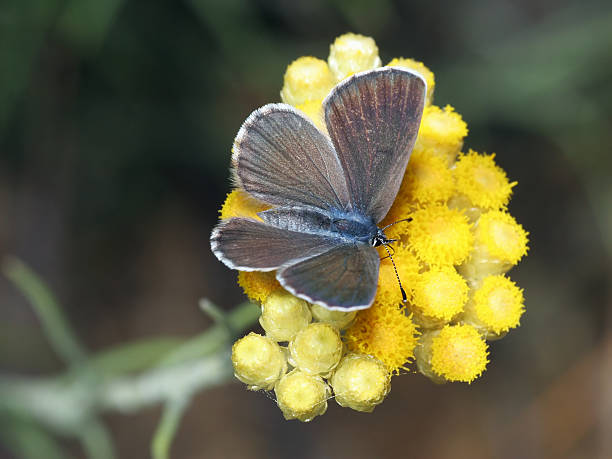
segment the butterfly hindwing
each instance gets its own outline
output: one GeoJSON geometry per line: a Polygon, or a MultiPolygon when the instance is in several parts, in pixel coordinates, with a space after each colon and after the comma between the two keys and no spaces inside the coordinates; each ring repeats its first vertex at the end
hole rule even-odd
{"type": "Polygon", "coordinates": [[[291,293],[312,303],[316,303],[332,309],[348,311],[370,307],[375,298],[380,261],[378,253],[374,248],[366,244],[348,242],[337,246],[321,254],[280,269],[277,274],[277,279],[291,293]]]}
{"type": "Polygon", "coordinates": [[[324,102],[323,106],[327,128],[344,171],[353,208],[374,219],[377,223],[384,218],[398,192],[418,131],[425,101],[426,85],[422,77],[407,70],[391,67],[384,67],[352,76],[334,88],[324,102]]]}

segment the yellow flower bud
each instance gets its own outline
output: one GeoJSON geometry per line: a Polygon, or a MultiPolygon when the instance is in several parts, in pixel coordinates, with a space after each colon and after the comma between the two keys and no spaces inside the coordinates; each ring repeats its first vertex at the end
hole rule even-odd
{"type": "Polygon", "coordinates": [[[352,74],[382,66],[381,62],[376,44],[373,38],[351,33],[347,33],[336,38],[335,42],[330,47],[330,53],[328,59],[329,67],[338,82],[352,74]]]}
{"type": "Polygon", "coordinates": [[[348,407],[358,411],[371,412],[376,406],[382,402],[390,390],[390,374],[382,362],[371,356],[363,354],[349,354],[343,358],[331,379],[331,383],[337,403],[344,407],[348,407]]]}
{"type": "Polygon", "coordinates": [[[332,310],[316,304],[312,304],[311,307],[312,315],[317,321],[327,323],[340,330],[344,329],[352,323],[358,311],[348,311],[332,310]]]}
{"type": "Polygon", "coordinates": [[[423,114],[421,124],[418,136],[415,143],[413,154],[417,152],[431,149],[436,155],[440,157],[450,166],[454,162],[456,157],[463,145],[463,140],[468,132],[467,125],[459,114],[455,112],[453,108],[448,105],[443,109],[434,105],[425,107],[423,114]]]}
{"type": "Polygon", "coordinates": [[[283,102],[295,106],[311,101],[321,101],[329,92],[335,83],[334,78],[326,62],[320,59],[309,56],[305,56],[297,59],[288,66],[284,78],[284,83],[281,93],[281,98],[283,102]]]}
{"type": "Polygon", "coordinates": [[[267,336],[275,341],[290,341],[298,332],[306,327],[311,322],[311,313],[307,302],[298,298],[284,290],[277,290],[269,295],[262,305],[262,314],[259,321],[265,331],[267,336]]]}
{"type": "Polygon", "coordinates": [[[327,400],[331,394],[331,390],[321,377],[308,374],[296,369],[294,369],[283,377],[274,387],[278,405],[287,420],[297,419],[303,422],[311,421],[314,417],[324,414],[327,408],[327,400]]]}
{"type": "Polygon", "coordinates": [[[481,211],[496,210],[506,206],[510,199],[513,187],[516,186],[517,182],[510,183],[504,171],[494,161],[495,155],[480,155],[471,149],[468,154],[460,156],[453,171],[456,184],[457,196],[449,202],[449,207],[465,208],[471,209],[470,216],[472,220],[476,220],[481,211]],[[479,212],[473,212],[475,207],[479,212]]]}
{"type": "Polygon", "coordinates": [[[475,241],[473,250],[468,260],[458,268],[459,272],[467,278],[474,284],[488,275],[501,274],[505,273],[521,259],[527,252],[527,233],[509,213],[501,211],[490,211],[481,215],[475,224],[475,241]]]}
{"type": "Polygon", "coordinates": [[[489,340],[497,339],[504,336],[510,329],[518,326],[521,317],[524,312],[524,300],[522,291],[514,282],[502,275],[486,277],[479,288],[474,292],[473,297],[467,304],[461,319],[462,322],[472,325],[489,340]]]}
{"type": "Polygon", "coordinates": [[[412,302],[415,322],[423,328],[437,328],[449,322],[462,311],[468,298],[469,288],[464,278],[458,274],[454,268],[450,267],[434,268],[418,276],[418,280],[413,286],[413,297],[412,302]]]}
{"type": "Polygon", "coordinates": [[[312,323],[297,334],[293,341],[289,342],[290,360],[290,364],[305,372],[312,374],[320,374],[325,376],[336,367],[343,353],[343,347],[338,330],[330,325],[325,323],[312,323]]]}
{"type": "Polygon", "coordinates": [[[414,323],[406,313],[405,308],[395,303],[383,303],[376,300],[370,308],[358,311],[355,322],[346,331],[344,337],[348,349],[356,353],[372,355],[382,362],[390,372],[397,374],[413,356],[413,352],[416,345],[418,332],[414,323]]]}
{"type": "Polygon", "coordinates": [[[286,371],[287,367],[285,357],[279,345],[270,339],[252,332],[251,333],[235,342],[232,348],[232,362],[235,374],[238,379],[248,385],[249,390],[258,390],[260,389],[269,390],[273,388],[275,384],[286,371]]]}
{"type": "Polygon", "coordinates": [[[421,75],[427,84],[426,104],[429,105],[433,102],[433,95],[435,84],[435,78],[433,72],[421,62],[407,58],[395,58],[386,65],[390,66],[406,68],[414,71],[421,75]]]}
{"type": "Polygon", "coordinates": [[[425,205],[435,203],[444,203],[452,196],[455,188],[452,172],[447,166],[446,162],[431,149],[413,153],[408,164],[406,172],[395,202],[404,203],[404,208],[401,214],[406,215],[419,205],[425,205]]]}
{"type": "Polygon", "coordinates": [[[421,373],[438,383],[449,381],[458,381],[470,383],[484,372],[488,361],[488,346],[474,327],[467,325],[448,325],[441,329],[423,333],[415,350],[417,367],[421,373]]]}
{"type": "Polygon", "coordinates": [[[457,210],[451,209],[443,205],[432,205],[432,206],[418,210],[412,214],[412,220],[408,224],[408,245],[423,263],[436,266],[459,264],[467,259],[473,246],[473,235],[470,230],[471,226],[466,216],[457,210]]]}

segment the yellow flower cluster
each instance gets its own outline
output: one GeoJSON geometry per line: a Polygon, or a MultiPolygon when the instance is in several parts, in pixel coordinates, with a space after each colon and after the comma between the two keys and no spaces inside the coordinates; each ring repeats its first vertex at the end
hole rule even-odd
{"type": "MultiPolygon", "coordinates": [[[[468,127],[453,107],[433,105],[435,76],[422,62],[396,57],[388,65],[408,68],[422,75],[428,84],[426,104],[418,137],[399,192],[381,227],[408,217],[410,221],[396,224],[386,230],[387,236],[396,240],[394,257],[398,273],[407,291],[408,303],[403,305],[393,266],[383,250],[376,299],[369,309],[349,313],[329,310],[294,297],[282,288],[272,273],[240,272],[237,280],[249,298],[262,305],[261,323],[266,336],[251,333],[235,343],[232,356],[236,376],[252,390],[275,390],[278,404],[286,418],[308,421],[325,412],[328,399],[333,395],[341,406],[367,412],[383,401],[390,389],[390,378],[414,363],[418,371],[435,382],[461,381],[470,383],[485,371],[488,360],[488,341],[501,338],[511,329],[517,327],[524,311],[522,290],[504,275],[527,253],[527,233],[507,211],[514,185],[495,161],[495,156],[461,151],[468,127]]],[[[331,45],[327,62],[310,56],[299,58],[287,67],[280,99],[306,113],[323,132],[327,133],[322,116],[322,102],[333,86],[354,73],[382,65],[374,39],[354,34],[344,34],[331,45]]],[[[268,207],[239,190],[234,190],[228,196],[221,210],[221,219],[237,216],[258,217],[256,213],[268,207]]]]}

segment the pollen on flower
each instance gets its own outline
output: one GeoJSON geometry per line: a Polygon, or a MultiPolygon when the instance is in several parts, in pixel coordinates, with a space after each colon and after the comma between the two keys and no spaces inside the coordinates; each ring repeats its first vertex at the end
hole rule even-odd
{"type": "Polygon", "coordinates": [[[435,203],[444,203],[451,197],[454,191],[454,183],[452,173],[443,159],[435,154],[433,150],[429,149],[416,152],[412,154],[401,186],[395,201],[402,204],[404,208],[403,212],[407,214],[411,206],[435,203]]]}
{"type": "Polygon", "coordinates": [[[260,304],[266,300],[270,294],[278,290],[282,289],[282,287],[276,278],[274,272],[244,271],[238,271],[238,282],[249,299],[254,302],[260,304]]]}
{"type": "Polygon", "coordinates": [[[324,414],[327,408],[327,399],[331,396],[331,391],[329,387],[321,377],[305,373],[297,369],[294,369],[283,377],[276,385],[274,390],[277,398],[277,403],[283,414],[286,420],[297,419],[303,422],[311,421],[314,417],[324,414]]]}
{"type": "Polygon", "coordinates": [[[478,253],[474,254],[473,258],[478,258],[482,256],[486,258],[492,258],[514,265],[527,253],[528,234],[523,228],[509,213],[502,211],[491,211],[482,215],[477,222],[475,228],[475,239],[478,253]]]}
{"type": "Polygon", "coordinates": [[[225,201],[220,210],[220,218],[222,220],[234,217],[243,217],[261,220],[256,213],[270,208],[270,206],[257,200],[249,195],[246,191],[239,189],[233,189],[227,196],[225,201]]]}
{"type": "Polygon", "coordinates": [[[384,400],[390,389],[390,375],[384,364],[379,360],[369,355],[359,354],[348,354],[341,361],[331,379],[331,383],[337,403],[341,406],[364,412],[370,412],[384,400]]]}
{"type": "Polygon", "coordinates": [[[326,62],[320,59],[309,56],[305,56],[297,59],[288,66],[284,78],[284,84],[280,94],[283,102],[295,106],[311,101],[321,101],[329,92],[335,83],[334,78],[326,62]]]}
{"type": "Polygon", "coordinates": [[[327,323],[318,322],[320,323],[312,323],[302,330],[295,336],[294,340],[289,343],[290,356],[289,363],[303,371],[310,374],[319,374],[325,376],[331,372],[336,366],[340,360],[343,351],[343,347],[338,330],[327,323]]]}
{"type": "Polygon", "coordinates": [[[417,363],[420,371],[427,376],[429,371],[446,381],[458,381],[470,383],[485,371],[488,360],[488,346],[475,328],[469,325],[448,325],[440,330],[424,333],[417,352],[417,363]]]}
{"type": "Polygon", "coordinates": [[[415,253],[418,259],[427,264],[436,266],[460,264],[467,258],[473,246],[473,237],[470,224],[466,216],[458,210],[450,209],[443,205],[434,205],[423,209],[419,209],[412,214],[412,220],[408,224],[408,245],[415,253]]]}
{"type": "Polygon", "coordinates": [[[421,62],[407,58],[394,58],[386,65],[389,66],[401,67],[413,70],[422,76],[426,82],[427,86],[426,104],[429,105],[432,103],[435,84],[435,77],[433,72],[421,62]]]}
{"type": "Polygon", "coordinates": [[[508,204],[512,193],[512,189],[518,182],[510,183],[504,171],[494,161],[495,155],[480,155],[471,149],[468,154],[461,155],[455,165],[453,172],[456,184],[457,193],[466,197],[472,205],[484,210],[500,209],[508,204]]]}
{"type": "Polygon", "coordinates": [[[521,317],[524,312],[524,299],[522,291],[514,282],[502,275],[496,275],[485,278],[481,286],[474,292],[473,299],[466,308],[463,320],[477,328],[488,338],[506,332],[510,329],[518,326],[521,317]]]}
{"type": "Polygon", "coordinates": [[[440,326],[449,321],[462,312],[468,297],[469,288],[464,278],[458,274],[453,267],[434,268],[418,276],[417,281],[413,286],[413,294],[412,303],[415,309],[415,319],[418,323],[420,315],[424,319],[420,325],[425,326],[429,324],[440,326]]]}
{"type": "Polygon", "coordinates": [[[389,372],[399,374],[400,369],[404,369],[409,360],[414,357],[413,352],[417,342],[417,328],[402,306],[375,302],[370,308],[359,311],[354,323],[345,332],[344,339],[349,350],[361,354],[369,354],[383,362],[389,372]]]}
{"type": "Polygon", "coordinates": [[[266,332],[266,336],[278,342],[289,341],[300,331],[306,327],[310,322],[312,317],[310,309],[307,302],[290,294],[289,292],[279,289],[268,296],[262,304],[262,313],[259,320],[262,327],[266,332]]]}
{"type": "Polygon", "coordinates": [[[425,107],[419,132],[414,148],[414,153],[425,150],[431,149],[434,153],[442,158],[449,166],[454,162],[456,157],[463,145],[463,140],[468,132],[467,125],[459,114],[449,105],[445,106],[444,109],[434,105],[430,105],[425,107]]]}
{"type": "Polygon", "coordinates": [[[238,379],[248,385],[249,390],[256,390],[263,389],[268,390],[272,389],[281,376],[286,372],[287,366],[286,360],[283,352],[278,344],[267,337],[251,332],[251,333],[235,342],[232,348],[232,362],[235,374],[238,379]]]}
{"type": "Polygon", "coordinates": [[[381,66],[381,62],[376,44],[372,38],[352,33],[348,33],[338,37],[330,47],[328,62],[330,69],[338,82],[355,73],[375,68],[381,66]]]}

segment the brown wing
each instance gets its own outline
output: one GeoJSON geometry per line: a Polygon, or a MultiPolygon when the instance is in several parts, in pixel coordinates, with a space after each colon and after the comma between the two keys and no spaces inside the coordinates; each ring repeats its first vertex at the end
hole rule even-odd
{"type": "Polygon", "coordinates": [[[426,94],[426,85],[422,77],[404,69],[385,67],[354,75],[335,87],[324,102],[324,111],[328,131],[343,168],[354,209],[373,218],[376,223],[382,220],[388,211],[398,191],[418,132],[426,94]]]}

